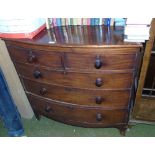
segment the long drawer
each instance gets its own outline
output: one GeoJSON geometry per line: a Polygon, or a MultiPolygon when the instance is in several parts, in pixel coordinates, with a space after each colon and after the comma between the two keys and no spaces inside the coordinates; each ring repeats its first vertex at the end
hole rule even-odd
{"type": "Polygon", "coordinates": [[[59,101],[66,102],[73,104],[89,106],[94,106],[98,107],[102,106],[103,108],[112,109],[121,108],[125,108],[128,106],[130,94],[130,90],[111,91],[109,90],[89,90],[81,89],[66,87],[55,86],[55,85],[41,83],[33,81],[27,79],[23,79],[24,85],[26,89],[26,91],[34,94],[39,95],[43,97],[59,101]]]}
{"type": "Polygon", "coordinates": [[[105,70],[124,69],[133,69],[135,64],[137,49],[125,49],[124,51],[113,49],[89,49],[85,48],[80,50],[80,51],[75,48],[71,49],[68,48],[68,52],[63,52],[63,48],[61,52],[60,52],[37,50],[19,47],[12,46],[8,46],[8,49],[11,56],[16,62],[28,63],[33,64],[39,64],[39,65],[51,67],[56,68],[63,68],[64,66],[67,68],[77,69],[77,70],[81,69],[94,70],[98,71],[98,69],[101,70],[105,70]],[[71,52],[71,51],[75,51],[76,52],[71,52]]]}
{"type": "Polygon", "coordinates": [[[20,75],[40,82],[48,83],[65,86],[73,87],[77,88],[104,89],[122,89],[131,88],[133,76],[133,73],[131,72],[124,73],[110,72],[105,73],[99,72],[101,73],[86,72],[80,73],[82,72],[66,71],[48,70],[49,69],[43,67],[37,66],[26,65],[18,64],[16,62],[16,68],[20,75]]]}
{"type": "Polygon", "coordinates": [[[122,124],[127,122],[127,116],[128,114],[126,110],[106,110],[99,108],[90,108],[74,106],[63,104],[60,102],[56,102],[48,100],[38,97],[28,94],[28,98],[35,112],[47,117],[66,123],[75,125],[91,127],[97,127],[112,126],[122,124]]]}

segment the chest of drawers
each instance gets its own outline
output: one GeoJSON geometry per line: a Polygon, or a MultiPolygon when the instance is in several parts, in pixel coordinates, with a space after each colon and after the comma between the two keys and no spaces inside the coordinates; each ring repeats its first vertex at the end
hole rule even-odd
{"type": "MultiPolygon", "coordinates": [[[[110,42],[103,42],[99,45],[97,41],[91,42],[77,43],[76,41],[72,42],[66,42],[59,40],[54,44],[48,44],[47,33],[45,30],[35,39],[31,41],[29,40],[11,40],[7,39],[5,40],[9,53],[18,73],[28,98],[35,113],[38,119],[40,115],[42,115],[58,121],[73,125],[88,127],[114,127],[118,128],[123,132],[128,123],[129,116],[134,100],[134,96],[136,89],[135,84],[136,82],[141,49],[142,45],[134,43],[131,44],[122,42],[122,36],[118,35],[113,32],[110,42]],[[39,41],[44,39],[44,42],[39,41]]],[[[94,38],[94,34],[88,37],[94,38]]],[[[82,37],[87,37],[84,33],[82,37]]],[[[105,37],[108,32],[105,31],[105,37]]],[[[71,34],[73,35],[77,37],[77,34],[71,34]]]]}

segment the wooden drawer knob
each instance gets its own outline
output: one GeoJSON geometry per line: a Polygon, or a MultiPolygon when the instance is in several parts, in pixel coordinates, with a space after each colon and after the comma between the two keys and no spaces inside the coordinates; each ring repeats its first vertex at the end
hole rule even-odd
{"type": "Polygon", "coordinates": [[[96,96],[95,102],[96,100],[96,104],[101,104],[103,100],[103,98],[99,96],[97,98],[96,96]]]}
{"type": "Polygon", "coordinates": [[[45,95],[47,93],[47,89],[45,88],[41,88],[40,93],[41,95],[45,95]]]}
{"type": "Polygon", "coordinates": [[[96,83],[95,83],[97,87],[101,87],[103,84],[103,80],[101,78],[97,78],[96,81],[96,83]]]}
{"type": "Polygon", "coordinates": [[[95,62],[95,67],[96,69],[100,69],[101,68],[103,64],[101,59],[100,56],[97,56],[95,62]]]}
{"type": "Polygon", "coordinates": [[[28,62],[31,63],[35,62],[37,60],[35,55],[33,54],[29,54],[28,58],[27,59],[28,62]]]}
{"type": "Polygon", "coordinates": [[[99,121],[103,120],[103,118],[102,114],[98,113],[97,115],[96,113],[96,120],[99,121]]]}
{"type": "Polygon", "coordinates": [[[40,71],[36,70],[35,72],[34,70],[33,76],[37,79],[41,77],[42,76],[40,71]]]}
{"type": "Polygon", "coordinates": [[[49,113],[50,111],[51,113],[52,109],[50,106],[46,106],[45,108],[45,112],[49,113]]]}

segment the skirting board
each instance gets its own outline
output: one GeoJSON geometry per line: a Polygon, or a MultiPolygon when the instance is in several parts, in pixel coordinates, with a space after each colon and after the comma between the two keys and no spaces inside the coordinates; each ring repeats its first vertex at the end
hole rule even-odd
{"type": "Polygon", "coordinates": [[[29,102],[27,98],[18,76],[14,66],[12,62],[8,52],[4,41],[0,39],[0,66],[6,79],[8,86],[10,90],[10,92],[15,103],[18,109],[18,110],[23,118],[28,118],[28,119],[32,118],[34,114],[31,107],[29,102]]]}

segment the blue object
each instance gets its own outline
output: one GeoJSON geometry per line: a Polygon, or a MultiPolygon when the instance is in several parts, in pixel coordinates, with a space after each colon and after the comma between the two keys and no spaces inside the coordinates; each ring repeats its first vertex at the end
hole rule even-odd
{"type": "Polygon", "coordinates": [[[115,26],[123,26],[123,28],[126,24],[126,19],[124,18],[115,18],[115,26]]]}
{"type": "Polygon", "coordinates": [[[90,21],[90,25],[93,26],[95,25],[95,18],[91,18],[90,21]]]}
{"type": "Polygon", "coordinates": [[[100,19],[101,18],[94,18],[94,25],[99,25],[100,19]]]}
{"type": "Polygon", "coordinates": [[[105,18],[104,21],[104,25],[108,26],[109,28],[110,26],[111,18],[105,18]]]}
{"type": "Polygon", "coordinates": [[[57,27],[58,26],[62,26],[61,19],[62,18],[56,18],[57,27]]]}
{"type": "Polygon", "coordinates": [[[9,92],[9,90],[3,74],[0,68],[0,117],[2,120],[4,124],[8,131],[8,135],[11,136],[15,137],[16,136],[20,136],[24,135],[24,130],[22,124],[20,115],[13,101],[9,92]]]}

